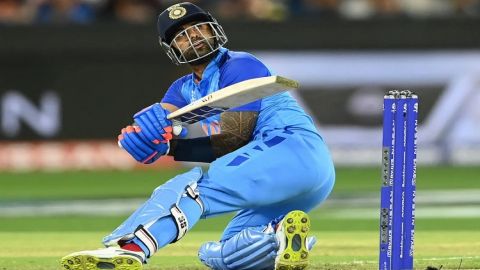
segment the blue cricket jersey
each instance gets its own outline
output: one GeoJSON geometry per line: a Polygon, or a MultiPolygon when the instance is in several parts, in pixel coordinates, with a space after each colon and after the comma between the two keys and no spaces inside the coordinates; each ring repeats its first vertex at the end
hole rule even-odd
{"type": "MultiPolygon", "coordinates": [[[[180,78],[171,85],[161,102],[172,104],[180,108],[213,92],[228,86],[245,80],[262,77],[271,76],[271,71],[259,60],[249,53],[231,51],[225,48],[220,48],[219,52],[216,56],[209,64],[204,71],[202,80],[198,83],[195,82],[195,76],[193,73],[180,78]]],[[[259,100],[230,110],[231,111],[251,111],[259,113],[256,126],[254,130],[253,137],[255,137],[271,130],[282,129],[301,129],[318,133],[312,120],[298,104],[294,98],[288,93],[282,93],[259,100]]],[[[200,123],[207,135],[217,134],[221,132],[218,123],[220,116],[215,116],[204,120],[200,123]]]]}
{"type": "MultiPolygon", "coordinates": [[[[103,239],[106,245],[117,244],[118,240],[137,232],[141,227],[144,236],[147,231],[161,248],[178,236],[178,228],[171,219],[169,210],[173,203],[183,210],[189,229],[202,217],[206,218],[225,213],[238,212],[224,231],[221,241],[229,239],[246,228],[262,226],[292,210],[310,211],[327,198],[333,188],[335,175],[334,166],[326,145],[318,134],[311,119],[300,107],[288,92],[259,100],[231,110],[240,111],[253,111],[259,113],[252,140],[245,145],[213,161],[205,174],[199,167],[177,176],[155,190],[150,199],[111,234],[103,239]],[[188,197],[183,196],[186,185],[192,185],[196,182],[203,209],[188,197]]],[[[161,101],[182,107],[200,98],[229,85],[249,79],[270,76],[271,72],[266,66],[252,55],[242,52],[234,52],[221,48],[218,54],[207,67],[200,82],[195,83],[193,74],[184,76],[173,83],[161,101]]],[[[218,116],[203,121],[207,135],[219,133],[218,116]]],[[[135,233],[134,243],[140,244],[140,238],[135,233]]]]}

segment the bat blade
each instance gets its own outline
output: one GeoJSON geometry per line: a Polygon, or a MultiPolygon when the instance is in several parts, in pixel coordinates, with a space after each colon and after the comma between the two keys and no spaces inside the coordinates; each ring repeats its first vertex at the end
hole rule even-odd
{"type": "Polygon", "coordinates": [[[244,81],[234,84],[214,92],[188,105],[183,107],[176,111],[169,114],[167,118],[173,121],[180,122],[187,124],[191,124],[221,113],[230,109],[250,103],[259,99],[267,97],[287,91],[298,89],[299,85],[296,81],[279,76],[268,76],[270,77],[257,78],[244,81]]]}

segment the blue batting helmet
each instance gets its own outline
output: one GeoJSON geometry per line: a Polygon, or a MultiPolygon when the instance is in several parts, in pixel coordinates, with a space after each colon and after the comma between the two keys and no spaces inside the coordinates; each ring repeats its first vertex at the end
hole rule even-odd
{"type": "MultiPolygon", "coordinates": [[[[157,25],[159,36],[159,41],[162,47],[170,58],[175,64],[186,63],[191,63],[211,54],[216,51],[227,42],[227,38],[222,28],[210,14],[194,4],[188,2],[184,2],[170,6],[158,16],[157,25]],[[180,26],[196,21],[197,25],[204,24],[208,24],[212,31],[212,36],[207,44],[211,47],[210,52],[202,55],[196,54],[197,57],[187,59],[184,54],[176,49],[172,45],[175,41],[175,36],[180,29],[180,26]]],[[[194,47],[192,43],[192,48],[194,47]]]]}

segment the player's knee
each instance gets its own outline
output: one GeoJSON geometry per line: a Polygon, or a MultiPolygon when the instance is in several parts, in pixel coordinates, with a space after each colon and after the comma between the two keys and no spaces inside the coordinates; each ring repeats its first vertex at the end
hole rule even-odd
{"type": "Polygon", "coordinates": [[[198,254],[200,261],[210,268],[216,270],[224,269],[228,269],[226,265],[224,264],[222,254],[222,244],[219,242],[205,242],[200,248],[198,254]]]}
{"type": "Polygon", "coordinates": [[[195,168],[190,171],[177,176],[155,189],[149,200],[139,208],[121,225],[113,232],[104,238],[103,243],[107,246],[111,246],[115,245],[120,241],[130,240],[135,236],[139,239],[145,239],[144,245],[148,248],[150,254],[154,254],[159,247],[155,241],[155,234],[150,231],[156,223],[166,217],[171,217],[175,223],[176,229],[176,235],[174,241],[181,239],[186,233],[198,220],[204,211],[203,205],[197,185],[203,175],[201,168],[195,168]]]}
{"type": "Polygon", "coordinates": [[[171,206],[170,211],[172,217],[177,227],[177,236],[174,242],[175,242],[182,238],[191,227],[197,222],[204,210],[203,203],[200,198],[200,194],[195,181],[192,181],[186,185],[182,183],[176,183],[176,179],[182,180],[185,178],[191,178],[195,179],[200,177],[201,174],[197,171],[191,171],[178,176],[159,187],[153,192],[152,197],[162,201],[165,194],[173,191],[178,192],[179,190],[180,197],[175,198],[178,201],[171,206]],[[183,188],[183,195],[181,192],[183,188]]]}
{"type": "Polygon", "coordinates": [[[202,245],[199,252],[199,258],[205,265],[215,270],[238,269],[268,269],[273,267],[278,247],[278,243],[274,234],[268,234],[256,228],[248,228],[243,230],[231,238],[223,242],[209,242],[202,245]]]}

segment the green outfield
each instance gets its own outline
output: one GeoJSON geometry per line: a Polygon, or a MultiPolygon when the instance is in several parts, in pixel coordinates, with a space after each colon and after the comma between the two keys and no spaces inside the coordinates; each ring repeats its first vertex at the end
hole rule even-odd
{"type": "MultiPolygon", "coordinates": [[[[141,199],[147,198],[155,187],[180,171],[165,171],[31,173],[0,173],[0,237],[2,244],[0,251],[0,270],[36,270],[59,269],[58,260],[65,254],[79,250],[100,248],[100,239],[122,221],[141,199]],[[108,203],[120,200],[128,203],[109,213],[108,203]],[[86,207],[82,202],[89,202],[86,207]]],[[[416,269],[424,269],[429,266],[445,269],[480,269],[480,168],[468,167],[457,168],[447,167],[420,167],[418,171],[418,193],[415,260],[416,269]]],[[[312,269],[376,269],[378,262],[378,202],[380,183],[380,168],[338,168],[337,173],[337,183],[331,198],[323,205],[311,213],[313,234],[317,236],[318,243],[311,256],[312,269]]],[[[179,243],[169,246],[152,259],[145,269],[204,269],[196,257],[197,250],[202,242],[219,238],[222,230],[231,216],[203,220],[179,243]]]]}

